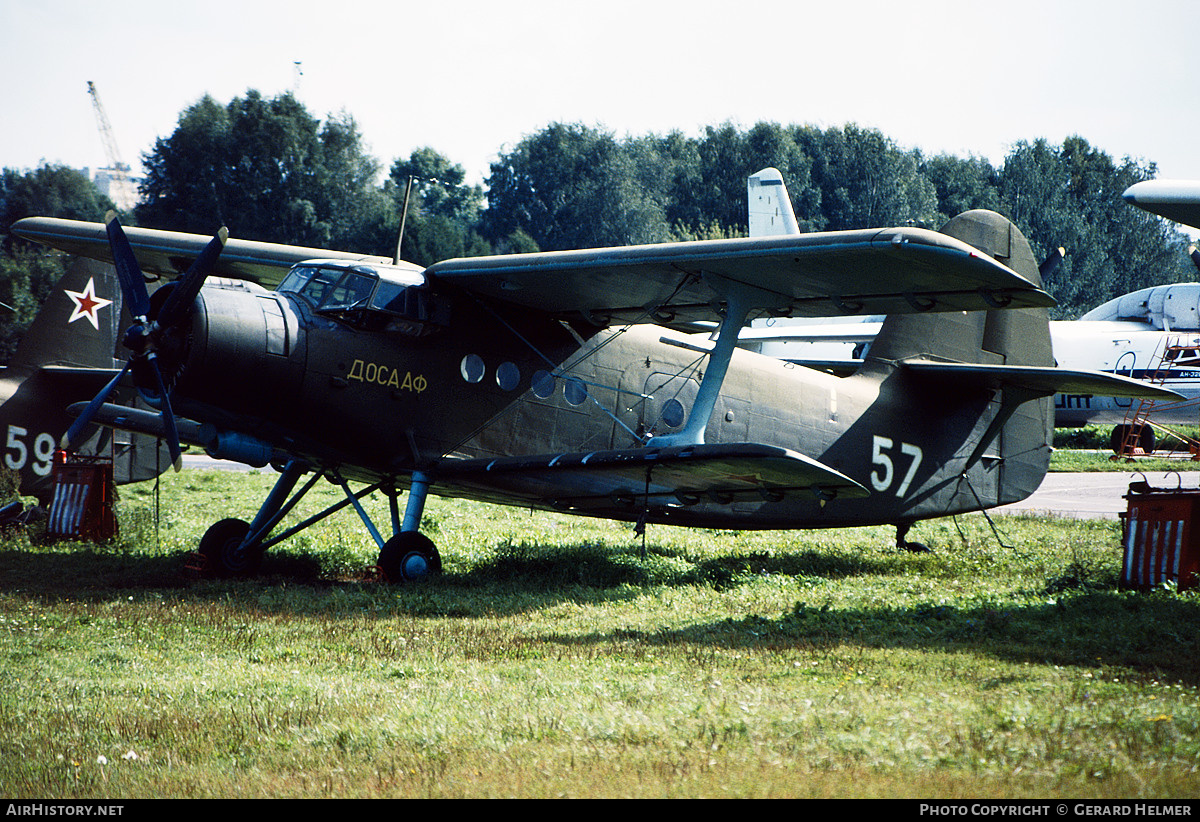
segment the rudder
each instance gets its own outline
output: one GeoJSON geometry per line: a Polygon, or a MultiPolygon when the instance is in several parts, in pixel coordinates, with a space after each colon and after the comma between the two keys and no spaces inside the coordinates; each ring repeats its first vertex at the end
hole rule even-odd
{"type": "Polygon", "coordinates": [[[120,337],[122,300],[115,269],[110,265],[85,258],[76,258],[55,285],[49,297],[23,335],[9,366],[16,369],[35,368],[48,365],[110,369],[114,367],[115,342],[120,337]]]}
{"type": "MultiPolygon", "coordinates": [[[[923,357],[954,362],[1012,365],[1053,366],[1054,362],[1046,308],[1010,309],[999,308],[984,312],[889,315],[869,350],[872,357],[884,360],[898,360],[923,357]]],[[[992,211],[976,210],[966,212],[948,222],[940,231],[965,242],[998,260],[1038,286],[1042,285],[1037,262],[1026,238],[1009,220],[992,211]]]]}
{"type": "MultiPolygon", "coordinates": [[[[1038,487],[1048,467],[1054,424],[1053,397],[1028,391],[1024,386],[1001,378],[981,377],[969,386],[959,376],[926,375],[922,388],[936,396],[964,396],[966,392],[983,388],[992,398],[972,440],[959,455],[968,458],[959,470],[969,489],[958,491],[966,500],[979,499],[992,505],[1024,499],[1038,487]]],[[[889,315],[868,351],[868,362],[882,368],[907,362],[958,363],[988,366],[1030,366],[1049,369],[1055,367],[1047,308],[1006,309],[999,307],[987,311],[889,315]]],[[[994,212],[979,210],[966,212],[948,222],[940,231],[967,243],[998,260],[1039,287],[1042,283],[1037,263],[1027,239],[1008,219],[994,212]]]]}

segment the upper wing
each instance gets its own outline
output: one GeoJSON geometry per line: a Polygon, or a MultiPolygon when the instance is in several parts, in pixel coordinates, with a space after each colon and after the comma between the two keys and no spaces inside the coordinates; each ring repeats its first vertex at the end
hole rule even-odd
{"type": "MultiPolygon", "coordinates": [[[[598,323],[660,322],[679,323],[713,319],[730,285],[753,291],[757,308],[784,315],[817,316],[1053,306],[1054,300],[1037,286],[977,249],[946,235],[921,229],[901,228],[649,245],[448,260],[425,269],[429,276],[478,295],[566,317],[584,316],[598,323]]],[[[275,287],[291,265],[308,259],[325,258],[387,263],[387,259],[321,249],[229,239],[213,273],[275,287]]],[[[38,217],[19,220],[11,229],[18,236],[72,253],[112,262],[104,224],[38,217]]],[[[143,270],[171,275],[185,271],[211,238],[198,235],[131,227],[125,230],[143,270]]]]}
{"type": "Polygon", "coordinates": [[[1200,228],[1200,181],[1190,180],[1149,180],[1134,185],[1125,190],[1122,196],[1128,202],[1150,212],[1195,228],[1200,228]]]}
{"type": "Polygon", "coordinates": [[[756,308],[792,316],[829,316],[843,314],[879,314],[1052,306],[1053,299],[1033,283],[975,248],[944,234],[916,228],[894,228],[650,245],[458,259],[438,263],[425,270],[429,276],[480,295],[568,317],[581,314],[597,323],[651,321],[677,324],[711,318],[729,283],[756,291],[756,308]]]}
{"type": "MultiPolygon", "coordinates": [[[[377,263],[391,263],[388,259],[353,253],[279,244],[229,239],[213,271],[215,275],[255,282],[267,288],[276,287],[293,264],[312,259],[338,259],[377,263]]],[[[32,217],[16,221],[11,230],[17,236],[74,254],[111,263],[112,259],[105,224],[44,217],[32,217]]],[[[186,233],[129,227],[123,229],[133,247],[141,270],[169,277],[185,272],[212,238],[186,233]]]]}

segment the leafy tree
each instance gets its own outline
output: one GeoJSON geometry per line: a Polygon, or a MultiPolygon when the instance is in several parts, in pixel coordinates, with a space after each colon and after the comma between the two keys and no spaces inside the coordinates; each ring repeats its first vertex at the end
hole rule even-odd
{"type": "Polygon", "coordinates": [[[0,171],[0,233],[4,238],[0,259],[0,361],[7,361],[15,352],[19,339],[51,292],[53,286],[65,271],[65,258],[59,253],[18,241],[8,233],[11,225],[19,219],[29,216],[46,216],[99,222],[113,205],[82,172],[59,165],[45,165],[27,172],[6,168],[0,171]]]}
{"type": "Polygon", "coordinates": [[[461,165],[454,164],[432,148],[424,147],[413,151],[407,161],[398,160],[393,164],[386,189],[393,208],[399,213],[403,210],[405,193],[409,193],[408,212],[405,220],[404,259],[423,265],[454,257],[473,256],[489,253],[490,247],[477,231],[484,204],[484,194],[481,186],[466,184],[466,173],[461,165]],[[411,192],[407,186],[412,180],[411,192]]]}
{"type": "Polygon", "coordinates": [[[44,164],[36,169],[24,173],[7,167],[0,172],[0,230],[7,238],[9,227],[19,219],[29,216],[43,216],[85,220],[101,220],[107,211],[114,208],[112,201],[101,193],[90,179],[81,172],[61,165],[44,164]]]}
{"type": "Polygon", "coordinates": [[[674,186],[669,211],[676,225],[689,233],[728,236],[744,236],[747,231],[746,182],[748,176],[766,167],[775,167],[784,175],[801,230],[819,230],[825,224],[819,209],[820,192],[810,186],[811,159],[796,141],[794,130],[772,123],[761,122],[744,133],[731,124],[707,128],[697,141],[693,152],[680,158],[695,165],[693,169],[680,169],[676,179],[687,181],[688,187],[674,186]]]}
{"type": "Polygon", "coordinates": [[[998,175],[999,207],[1029,239],[1035,254],[1043,257],[1059,246],[1066,248],[1066,258],[1045,287],[1060,302],[1053,315],[1072,318],[1110,299],[1144,287],[1181,281],[1190,276],[1183,235],[1170,225],[1125,203],[1120,195],[1130,184],[1153,177],[1154,166],[1143,167],[1129,158],[1119,163],[1078,137],[1070,137],[1058,148],[1043,139],[1016,144],[998,175]]]}
{"type": "Polygon", "coordinates": [[[289,93],[268,100],[254,90],[222,107],[208,95],[184,111],[172,136],[159,139],[144,159],[147,174],[137,215],[143,225],[206,234],[225,224],[235,236],[284,243],[385,253],[380,248],[354,248],[359,243],[380,241],[374,228],[386,221],[387,201],[375,184],[379,164],[363,150],[357,126],[347,114],[319,122],[289,93]]]}
{"type": "Polygon", "coordinates": [[[997,210],[999,205],[998,175],[995,169],[986,159],[971,157],[964,159],[946,154],[940,154],[927,160],[919,160],[919,170],[933,185],[937,200],[937,223],[939,227],[953,217],[966,211],[977,209],[997,210]]]}
{"type": "Polygon", "coordinates": [[[829,231],[879,226],[912,225],[934,227],[938,220],[936,192],[931,182],[920,173],[917,152],[900,150],[892,140],[878,131],[850,124],[840,128],[832,128],[824,131],[811,127],[797,129],[797,141],[812,161],[812,184],[821,191],[821,208],[829,231]]]}
{"type": "Polygon", "coordinates": [[[542,249],[551,250],[665,241],[672,236],[659,193],[641,188],[635,155],[610,134],[579,125],[552,124],[536,134],[527,137],[492,166],[488,181],[488,207],[483,219],[484,235],[494,244],[504,244],[519,231],[526,233],[542,249]]]}

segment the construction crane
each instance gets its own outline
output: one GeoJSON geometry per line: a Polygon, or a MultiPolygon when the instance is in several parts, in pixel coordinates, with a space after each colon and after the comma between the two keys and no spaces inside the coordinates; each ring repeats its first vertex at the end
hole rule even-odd
{"type": "Polygon", "coordinates": [[[92,81],[87,81],[88,94],[91,95],[101,137],[109,164],[110,183],[107,194],[119,210],[127,212],[132,210],[137,203],[138,197],[130,176],[130,167],[123,162],[113,134],[112,128],[99,97],[97,89],[92,81]]]}

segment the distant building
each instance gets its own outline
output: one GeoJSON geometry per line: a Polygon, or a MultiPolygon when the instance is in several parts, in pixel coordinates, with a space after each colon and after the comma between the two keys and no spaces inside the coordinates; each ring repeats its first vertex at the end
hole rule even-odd
{"type": "Polygon", "coordinates": [[[93,170],[85,168],[83,172],[91,179],[101,193],[113,201],[119,211],[126,212],[131,212],[138,202],[140,198],[138,187],[144,180],[144,176],[133,175],[127,168],[123,174],[116,173],[111,167],[104,167],[93,170]]]}

